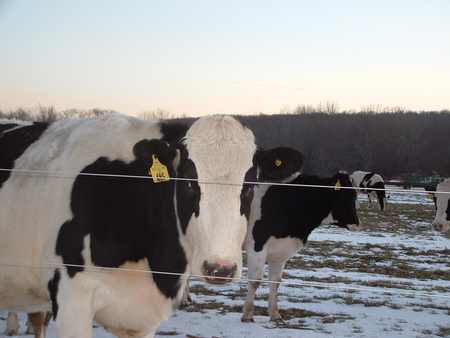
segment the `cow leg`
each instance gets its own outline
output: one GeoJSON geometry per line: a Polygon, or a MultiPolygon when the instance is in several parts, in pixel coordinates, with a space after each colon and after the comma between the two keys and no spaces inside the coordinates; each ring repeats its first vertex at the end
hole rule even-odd
{"type": "Polygon", "coordinates": [[[371,205],[372,198],[371,193],[368,193],[368,206],[370,210],[372,208],[371,205]]]}
{"type": "Polygon", "coordinates": [[[254,318],[253,314],[254,310],[254,300],[256,292],[261,283],[264,271],[265,258],[265,254],[257,253],[251,253],[251,249],[247,251],[248,271],[248,279],[250,280],[248,284],[248,291],[243,308],[243,314],[241,318],[241,322],[254,322],[254,318]]]}
{"type": "Polygon", "coordinates": [[[17,336],[18,334],[19,328],[20,326],[18,314],[19,313],[10,311],[8,314],[5,332],[4,331],[4,335],[13,336],[17,336]]]}
{"type": "Polygon", "coordinates": [[[34,331],[35,338],[45,338],[48,325],[51,318],[52,314],[51,312],[39,312],[35,313],[29,313],[28,316],[28,321],[31,325],[34,331]]]}
{"type": "Polygon", "coordinates": [[[270,285],[269,300],[268,309],[270,317],[270,321],[273,321],[280,324],[284,324],[284,323],[279,313],[278,308],[278,303],[277,305],[278,300],[277,296],[278,290],[281,280],[283,269],[284,271],[285,262],[269,262],[269,275],[270,285]]]}
{"type": "Polygon", "coordinates": [[[182,298],[179,306],[180,309],[188,307],[192,302],[189,291],[189,278],[188,278],[186,283],[182,298]]]}
{"type": "Polygon", "coordinates": [[[355,203],[356,209],[361,209],[359,201],[359,194],[361,194],[357,192],[356,197],[355,203]]]}
{"type": "MultiPolygon", "coordinates": [[[[57,329],[58,337],[75,337],[92,338],[93,333],[92,329],[92,325],[94,318],[95,310],[94,306],[95,302],[93,298],[95,294],[95,287],[87,286],[83,283],[83,277],[87,278],[81,271],[74,278],[70,278],[66,275],[61,276],[58,291],[56,297],[56,303],[58,311],[54,317],[55,325],[57,329]]],[[[54,298],[51,302],[55,303],[54,298]]]]}
{"type": "Polygon", "coordinates": [[[34,334],[34,332],[35,332],[32,324],[29,317],[29,315],[28,313],[27,324],[26,322],[27,328],[27,329],[25,333],[25,334],[30,335],[34,334]]]}

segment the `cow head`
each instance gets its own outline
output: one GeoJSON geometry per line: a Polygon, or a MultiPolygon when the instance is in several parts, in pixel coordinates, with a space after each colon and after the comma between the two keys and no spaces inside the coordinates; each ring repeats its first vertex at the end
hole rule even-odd
{"type": "Polygon", "coordinates": [[[450,179],[447,179],[437,185],[435,197],[436,199],[436,215],[434,220],[432,224],[432,229],[438,231],[444,232],[450,229],[450,179]]]}
{"type": "Polygon", "coordinates": [[[191,273],[210,283],[219,284],[230,282],[232,278],[239,278],[242,270],[242,258],[241,247],[246,231],[249,207],[242,206],[251,202],[251,186],[243,183],[244,179],[256,181],[249,176],[256,176],[256,171],[252,168],[256,146],[252,132],[238,121],[229,116],[207,116],[201,118],[194,123],[177,146],[180,152],[180,159],[176,169],[179,177],[176,186],[176,205],[181,243],[187,255],[191,273]]]}
{"type": "Polygon", "coordinates": [[[360,224],[356,209],[356,199],[357,197],[355,189],[349,189],[349,187],[353,187],[352,181],[349,175],[345,172],[341,172],[333,176],[333,185],[334,185],[332,209],[331,215],[333,220],[332,224],[345,228],[352,231],[360,230],[360,224]]]}

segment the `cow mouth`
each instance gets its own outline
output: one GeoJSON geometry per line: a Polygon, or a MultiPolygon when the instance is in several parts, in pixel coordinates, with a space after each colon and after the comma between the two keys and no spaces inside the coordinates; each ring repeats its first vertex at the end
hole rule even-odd
{"type": "Polygon", "coordinates": [[[237,269],[237,265],[231,266],[220,266],[217,264],[210,264],[205,261],[203,268],[205,281],[210,284],[221,285],[227,284],[231,282],[235,273],[237,269]]]}
{"type": "Polygon", "coordinates": [[[217,285],[224,285],[232,282],[232,280],[231,276],[225,277],[206,276],[205,277],[205,281],[210,284],[217,285]]]}

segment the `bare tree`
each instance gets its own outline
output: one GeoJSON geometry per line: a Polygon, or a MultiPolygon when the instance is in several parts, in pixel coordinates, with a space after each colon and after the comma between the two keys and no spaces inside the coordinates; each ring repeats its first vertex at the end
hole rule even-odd
{"type": "Polygon", "coordinates": [[[169,111],[164,109],[158,108],[154,110],[152,110],[142,111],[138,113],[137,112],[137,117],[142,118],[140,119],[158,120],[162,120],[169,119],[171,115],[169,111]]]}

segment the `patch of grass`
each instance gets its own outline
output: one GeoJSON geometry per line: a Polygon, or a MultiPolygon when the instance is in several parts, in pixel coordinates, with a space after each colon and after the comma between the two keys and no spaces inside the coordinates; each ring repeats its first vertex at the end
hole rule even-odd
{"type": "Polygon", "coordinates": [[[160,331],[156,332],[157,335],[164,336],[172,336],[179,335],[180,333],[176,331],[160,331]]]}
{"type": "Polygon", "coordinates": [[[450,336],[450,327],[439,327],[438,331],[437,331],[436,335],[440,337],[446,337],[450,336]]]}

